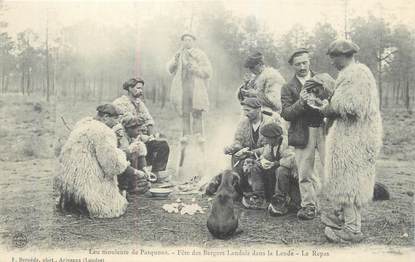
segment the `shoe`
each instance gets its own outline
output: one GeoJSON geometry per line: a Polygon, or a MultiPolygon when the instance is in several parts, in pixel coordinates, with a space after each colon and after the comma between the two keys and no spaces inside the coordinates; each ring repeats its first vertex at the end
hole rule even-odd
{"type": "Polygon", "coordinates": [[[330,227],[326,227],[324,232],[326,237],[330,242],[339,243],[349,242],[350,243],[357,243],[362,241],[364,237],[362,233],[362,232],[355,233],[345,228],[339,229],[341,230],[334,229],[330,227]]]}
{"type": "Polygon", "coordinates": [[[342,227],[342,225],[344,222],[339,216],[334,213],[332,214],[328,213],[327,214],[323,214],[320,218],[322,223],[325,225],[334,229],[336,229],[340,230],[342,227]]]}
{"type": "Polygon", "coordinates": [[[273,198],[272,196],[271,202],[268,207],[268,212],[269,212],[271,216],[283,216],[287,214],[288,212],[288,199],[280,196],[274,196],[273,198]]]}
{"type": "Polygon", "coordinates": [[[254,196],[243,196],[242,200],[242,204],[245,208],[249,209],[253,209],[258,210],[267,208],[266,207],[265,205],[266,203],[263,197],[252,195],[254,196]]]}
{"type": "Polygon", "coordinates": [[[315,218],[316,216],[316,208],[313,206],[305,206],[307,207],[302,207],[297,213],[297,215],[298,219],[303,220],[311,220],[315,218]]]}

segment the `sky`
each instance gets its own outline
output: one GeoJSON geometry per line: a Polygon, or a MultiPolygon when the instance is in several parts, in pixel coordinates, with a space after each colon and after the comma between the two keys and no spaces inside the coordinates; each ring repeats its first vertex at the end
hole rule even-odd
{"type": "MultiPolygon", "coordinates": [[[[96,0],[72,1],[65,0],[45,1],[15,1],[3,0],[6,6],[2,19],[9,23],[8,31],[13,34],[29,28],[40,34],[45,31],[46,17],[49,17],[49,30],[52,34],[62,26],[69,26],[83,20],[91,20],[99,24],[109,24],[122,27],[126,25],[134,26],[144,23],[146,19],[158,14],[176,14],[186,16],[190,15],[189,6],[196,9],[200,6],[197,1],[181,1],[167,0],[157,1],[143,0],[139,1],[115,0],[100,1],[96,0]]],[[[243,17],[248,16],[256,16],[262,25],[276,36],[283,34],[295,24],[300,24],[310,31],[317,22],[330,22],[341,35],[344,30],[344,20],[345,0],[266,0],[262,1],[244,0],[228,0],[223,2],[226,9],[230,10],[235,16],[243,17]]],[[[347,0],[347,13],[350,18],[357,16],[365,16],[370,12],[377,16],[381,15],[388,21],[392,23],[402,23],[415,28],[415,0],[347,0]]]]}

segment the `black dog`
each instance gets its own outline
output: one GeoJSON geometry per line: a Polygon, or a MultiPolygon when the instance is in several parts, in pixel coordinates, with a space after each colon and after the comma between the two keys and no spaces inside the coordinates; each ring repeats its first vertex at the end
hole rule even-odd
{"type": "Polygon", "coordinates": [[[221,183],[216,193],[216,197],[213,202],[212,206],[207,222],[207,226],[210,233],[215,237],[220,239],[224,239],[228,238],[234,234],[238,226],[238,219],[234,211],[234,202],[233,198],[235,194],[235,190],[234,183],[235,172],[229,170],[225,170],[221,175],[221,183]]]}

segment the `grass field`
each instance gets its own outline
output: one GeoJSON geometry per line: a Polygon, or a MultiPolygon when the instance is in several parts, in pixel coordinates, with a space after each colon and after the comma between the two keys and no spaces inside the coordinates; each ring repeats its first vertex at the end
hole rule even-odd
{"type": "MultiPolygon", "coordinates": [[[[65,119],[69,127],[82,117],[94,114],[96,102],[79,102],[75,105],[65,102],[49,105],[35,98],[29,98],[16,95],[0,96],[0,140],[0,200],[1,246],[7,249],[13,248],[12,239],[16,232],[22,232],[28,237],[28,245],[24,248],[59,249],[80,249],[118,245],[145,244],[161,244],[165,246],[187,245],[212,247],[227,246],[232,247],[270,244],[295,246],[300,245],[333,246],[326,241],[323,232],[323,227],[319,219],[303,222],[298,221],[294,214],[279,218],[270,217],[266,212],[248,210],[238,207],[241,229],[245,232],[227,241],[213,239],[206,229],[206,213],[192,216],[165,213],[160,207],[165,203],[175,201],[178,196],[188,203],[192,197],[208,211],[208,200],[200,195],[173,195],[170,200],[155,200],[145,196],[137,196],[129,199],[130,204],[126,214],[120,218],[107,220],[92,220],[88,218],[61,214],[55,209],[56,193],[53,189],[53,179],[56,173],[56,156],[70,131],[62,124],[61,115],[65,119]]],[[[384,110],[383,115],[385,136],[384,145],[377,168],[377,180],[387,185],[391,192],[391,200],[371,203],[363,213],[363,232],[367,235],[363,244],[409,247],[414,245],[414,200],[413,196],[415,167],[415,117],[402,110],[384,110]]],[[[213,175],[227,165],[227,159],[221,154],[223,146],[232,138],[232,133],[238,118],[238,110],[232,110],[225,113],[215,111],[211,112],[206,127],[207,138],[209,175],[213,175]]],[[[169,139],[172,149],[169,171],[173,173],[177,162],[177,146],[180,133],[180,122],[169,109],[162,109],[150,104],[150,109],[160,129],[169,139]]],[[[322,199],[323,210],[329,207],[328,203],[322,199]]]]}

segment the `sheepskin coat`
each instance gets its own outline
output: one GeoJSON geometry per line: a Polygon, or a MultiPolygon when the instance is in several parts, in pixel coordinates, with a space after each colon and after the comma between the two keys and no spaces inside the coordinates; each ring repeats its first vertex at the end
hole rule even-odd
{"type": "Polygon", "coordinates": [[[265,67],[263,71],[258,75],[254,81],[254,88],[258,91],[257,98],[260,100],[263,110],[278,112],[280,113],[282,108],[281,103],[281,87],[285,84],[285,80],[279,72],[279,71],[271,67],[265,67]]]}
{"type": "Polygon", "coordinates": [[[174,107],[177,111],[180,114],[192,112],[192,110],[201,110],[208,111],[209,107],[208,91],[209,82],[208,82],[212,75],[212,68],[211,63],[206,54],[201,50],[197,48],[193,48],[189,50],[182,50],[178,52],[178,61],[173,57],[168,63],[167,65],[169,73],[173,75],[170,93],[170,97],[174,107]]]}
{"type": "Polygon", "coordinates": [[[327,187],[326,191],[330,199],[335,203],[340,205],[353,203],[358,206],[361,206],[372,199],[375,180],[375,168],[376,160],[382,144],[382,125],[379,107],[379,102],[378,93],[375,80],[370,70],[365,65],[358,63],[352,63],[339,72],[335,85],[335,89],[327,111],[331,111],[329,115],[336,115],[332,126],[329,130],[326,140],[326,146],[325,173],[327,177],[327,187]]]}
{"type": "Polygon", "coordinates": [[[133,99],[126,95],[124,95],[114,100],[112,104],[124,115],[128,113],[130,113],[135,116],[137,116],[144,119],[145,123],[146,126],[155,124],[154,120],[144,102],[139,98],[137,98],[133,99]]]}
{"type": "Polygon", "coordinates": [[[90,117],[88,117],[79,121],[75,126],[68,139],[63,147],[59,158],[60,168],[57,180],[58,186],[61,193],[71,195],[78,204],[85,202],[91,218],[107,218],[118,217],[125,213],[128,203],[125,197],[120,194],[117,182],[117,176],[125,171],[129,164],[127,160],[124,152],[117,148],[117,139],[115,134],[112,129],[108,127],[103,123],[90,117]]]}

